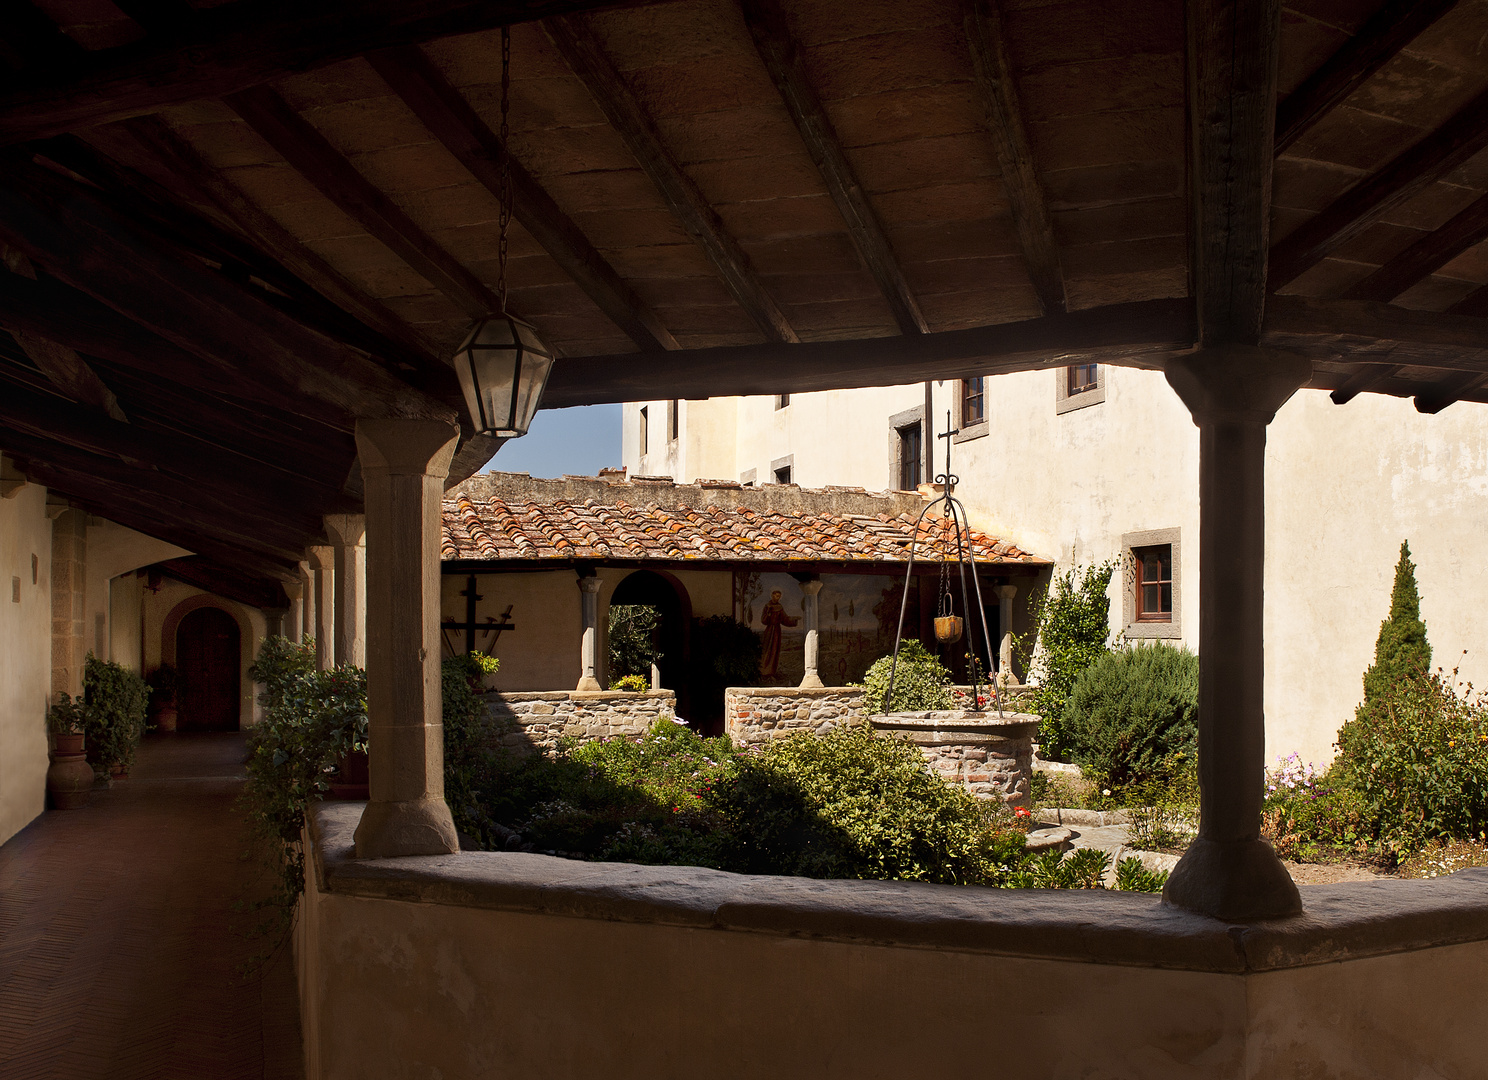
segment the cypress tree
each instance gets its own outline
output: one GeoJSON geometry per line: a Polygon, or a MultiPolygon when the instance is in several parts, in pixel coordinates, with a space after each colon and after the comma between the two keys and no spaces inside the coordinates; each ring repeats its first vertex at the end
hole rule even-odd
{"type": "Polygon", "coordinates": [[[1403,542],[1395,572],[1389,616],[1381,625],[1376,645],[1374,662],[1365,672],[1363,678],[1364,697],[1363,710],[1369,710],[1390,692],[1394,686],[1407,679],[1424,677],[1429,672],[1431,653],[1424,623],[1420,617],[1420,602],[1415,573],[1407,541],[1403,542]]]}

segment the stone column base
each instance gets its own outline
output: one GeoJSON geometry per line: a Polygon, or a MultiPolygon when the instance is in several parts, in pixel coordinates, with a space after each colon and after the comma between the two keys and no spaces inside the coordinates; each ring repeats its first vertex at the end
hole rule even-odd
{"type": "Polygon", "coordinates": [[[816,689],[825,687],[817,672],[812,671],[808,671],[798,685],[798,688],[816,689]]]}
{"type": "Polygon", "coordinates": [[[452,854],[459,851],[458,838],[450,810],[442,798],[427,798],[402,802],[372,801],[367,804],[355,832],[356,857],[360,859],[390,858],[403,856],[452,854]]]}
{"type": "Polygon", "coordinates": [[[1163,902],[1197,913],[1232,922],[1246,922],[1301,914],[1302,904],[1298,888],[1270,845],[1264,840],[1221,842],[1200,837],[1194,840],[1171,874],[1163,891],[1163,902]]]}
{"type": "Polygon", "coordinates": [[[597,680],[597,679],[591,676],[582,676],[575,688],[575,692],[600,692],[604,689],[597,680]]]}

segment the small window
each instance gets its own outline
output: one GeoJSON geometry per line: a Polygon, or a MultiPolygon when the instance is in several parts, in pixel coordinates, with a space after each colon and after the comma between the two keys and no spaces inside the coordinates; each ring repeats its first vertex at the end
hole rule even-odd
{"type": "Polygon", "coordinates": [[[790,405],[790,393],[777,395],[775,398],[775,403],[774,407],[777,411],[785,408],[790,405]]]}
{"type": "Polygon", "coordinates": [[[679,437],[679,399],[672,399],[668,405],[668,437],[671,442],[677,441],[679,437]]]}
{"type": "Polygon", "coordinates": [[[962,390],[960,424],[963,428],[984,422],[985,418],[984,397],[984,379],[979,377],[961,381],[962,390]]]}
{"type": "Polygon", "coordinates": [[[1173,617],[1172,545],[1155,545],[1133,549],[1136,577],[1135,587],[1136,617],[1137,622],[1171,622],[1173,617]]]}
{"type": "Polygon", "coordinates": [[[649,425],[648,420],[648,407],[641,407],[639,415],[639,452],[644,457],[648,452],[648,429],[649,425]]]}
{"type": "Polygon", "coordinates": [[[1072,397],[1078,394],[1094,391],[1099,387],[1097,365],[1093,364],[1071,366],[1066,369],[1067,377],[1067,394],[1072,397]]]}
{"type": "Polygon", "coordinates": [[[792,470],[791,466],[784,466],[774,470],[775,483],[784,485],[792,483],[792,470]]]}
{"type": "Polygon", "coordinates": [[[917,489],[923,478],[922,463],[923,449],[922,426],[918,423],[898,429],[900,444],[900,453],[899,486],[900,490],[913,491],[917,489]]]}

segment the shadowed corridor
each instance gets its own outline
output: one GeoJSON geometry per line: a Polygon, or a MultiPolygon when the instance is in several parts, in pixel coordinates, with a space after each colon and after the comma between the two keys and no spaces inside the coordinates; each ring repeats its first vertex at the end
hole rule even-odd
{"type": "Polygon", "coordinates": [[[244,977],[240,967],[266,946],[240,932],[252,915],[232,911],[234,901],[263,894],[266,884],[259,862],[244,858],[246,829],[232,805],[243,785],[244,735],[232,734],[155,735],[145,740],[131,778],[95,795],[84,810],[48,811],[0,848],[0,1074],[8,1080],[84,1080],[89,1077],[224,1080],[231,1078],[296,1078],[303,1075],[294,969],[286,946],[260,971],[244,977]]]}

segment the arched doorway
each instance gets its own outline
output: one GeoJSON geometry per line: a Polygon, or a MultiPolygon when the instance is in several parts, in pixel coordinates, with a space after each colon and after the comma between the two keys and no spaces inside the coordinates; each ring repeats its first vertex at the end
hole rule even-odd
{"type": "Polygon", "coordinates": [[[677,693],[677,709],[680,716],[692,720],[690,694],[685,676],[687,671],[688,631],[691,614],[691,604],[684,587],[671,576],[647,570],[641,570],[630,574],[617,585],[609,601],[611,606],[633,605],[653,607],[660,615],[656,644],[662,655],[657,664],[661,675],[661,685],[677,693]]]}
{"type": "Polygon", "coordinates": [[[183,731],[236,731],[239,727],[240,705],[240,630],[233,616],[217,607],[201,607],[186,614],[178,625],[176,647],[178,686],[179,729],[183,731]]]}

